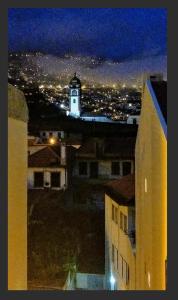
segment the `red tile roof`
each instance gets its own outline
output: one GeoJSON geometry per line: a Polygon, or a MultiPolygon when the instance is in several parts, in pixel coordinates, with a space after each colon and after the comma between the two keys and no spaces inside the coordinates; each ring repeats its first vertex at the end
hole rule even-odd
{"type": "Polygon", "coordinates": [[[131,175],[124,176],[120,179],[114,180],[109,182],[105,184],[105,191],[107,195],[108,195],[115,201],[120,205],[129,206],[134,205],[135,195],[135,177],[133,174],[129,174],[131,175]]]}
{"type": "Polygon", "coordinates": [[[60,147],[55,146],[53,150],[53,146],[48,146],[28,156],[28,166],[31,167],[60,167],[60,147]]]}
{"type": "Polygon", "coordinates": [[[76,155],[78,158],[87,157],[102,159],[111,159],[115,158],[122,159],[134,159],[135,145],[136,138],[134,137],[120,137],[114,138],[110,138],[103,139],[89,138],[87,139],[83,142],[81,147],[77,150],[76,155]]]}

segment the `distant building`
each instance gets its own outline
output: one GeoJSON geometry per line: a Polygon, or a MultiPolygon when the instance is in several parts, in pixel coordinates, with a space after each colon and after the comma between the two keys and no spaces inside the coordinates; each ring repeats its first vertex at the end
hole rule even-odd
{"type": "Polygon", "coordinates": [[[125,175],[134,173],[134,157],[135,141],[135,137],[122,137],[118,138],[104,138],[106,139],[98,138],[87,138],[83,141],[81,146],[75,153],[75,158],[73,162],[73,178],[77,179],[88,180],[105,180],[119,178],[125,175]]]}
{"type": "Polygon", "coordinates": [[[8,87],[8,290],[27,290],[27,133],[28,111],[24,95],[21,91],[9,84],[8,87]]]}
{"type": "Polygon", "coordinates": [[[152,76],[146,81],[143,92],[142,108],[136,143],[135,165],[136,173],[136,197],[136,261],[136,289],[141,290],[166,290],[167,262],[167,82],[163,81],[160,76],[152,76]]]}
{"type": "Polygon", "coordinates": [[[74,75],[69,84],[69,112],[67,112],[67,115],[77,118],[81,118],[81,119],[86,121],[105,122],[117,123],[117,121],[114,121],[103,115],[99,115],[95,113],[82,113],[81,110],[81,83],[80,79],[76,76],[76,73],[74,73],[74,75]]]}
{"type": "Polygon", "coordinates": [[[66,149],[64,145],[53,146],[41,145],[34,145],[29,147],[28,166],[28,189],[41,189],[48,188],[58,190],[62,188],[66,188],[67,184],[67,177],[66,154],[66,149]],[[36,151],[34,150],[36,146],[36,151]]]}
{"type": "Polygon", "coordinates": [[[69,114],[70,115],[74,117],[80,117],[81,110],[80,107],[81,89],[81,84],[80,79],[76,76],[76,72],[71,80],[69,84],[69,101],[70,105],[69,114]]]}
{"type": "Polygon", "coordinates": [[[134,290],[135,288],[135,216],[135,184],[134,175],[128,175],[118,179],[110,182],[106,184],[105,205],[105,289],[114,290],[134,290]]]}
{"type": "Polygon", "coordinates": [[[138,115],[130,115],[127,119],[127,124],[139,124],[139,120],[140,116],[138,115]]]}

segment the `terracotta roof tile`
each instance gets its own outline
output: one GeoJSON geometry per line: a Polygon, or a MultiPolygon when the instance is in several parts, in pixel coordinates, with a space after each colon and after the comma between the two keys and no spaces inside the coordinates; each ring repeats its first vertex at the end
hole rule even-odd
{"type": "Polygon", "coordinates": [[[59,168],[60,164],[60,147],[53,149],[53,147],[48,146],[28,156],[28,166],[31,167],[54,167],[58,166],[59,168]],[[58,152],[59,154],[57,154],[58,152]]]}
{"type": "Polygon", "coordinates": [[[135,178],[133,174],[131,174],[126,176],[125,176],[120,179],[114,180],[109,182],[105,184],[105,191],[107,195],[108,195],[115,201],[119,204],[121,205],[128,206],[134,205],[135,195],[135,178]]]}

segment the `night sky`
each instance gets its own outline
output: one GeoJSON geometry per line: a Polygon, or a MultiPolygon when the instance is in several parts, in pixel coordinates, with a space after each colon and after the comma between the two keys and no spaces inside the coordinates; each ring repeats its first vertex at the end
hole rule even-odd
{"type": "Polygon", "coordinates": [[[37,51],[56,56],[61,56],[65,54],[100,57],[107,61],[113,61],[121,63],[126,62],[126,66],[132,62],[138,61],[138,67],[141,61],[141,66],[147,69],[153,64],[157,64],[156,70],[165,72],[167,48],[167,14],[166,9],[138,9],[134,8],[126,9],[101,9],[103,8],[94,9],[90,8],[86,9],[52,9],[21,9],[9,9],[9,51],[37,51]]]}

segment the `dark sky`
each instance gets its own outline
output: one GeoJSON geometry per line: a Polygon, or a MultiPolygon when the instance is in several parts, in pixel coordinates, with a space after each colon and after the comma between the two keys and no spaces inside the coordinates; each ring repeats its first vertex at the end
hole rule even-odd
{"type": "Polygon", "coordinates": [[[9,9],[9,51],[39,51],[51,54],[60,55],[67,54],[88,55],[101,57],[107,60],[126,61],[166,55],[167,49],[167,38],[166,34],[167,20],[167,14],[165,9],[112,9],[106,8],[90,9],[44,9],[21,9],[12,9],[9,9]]]}

